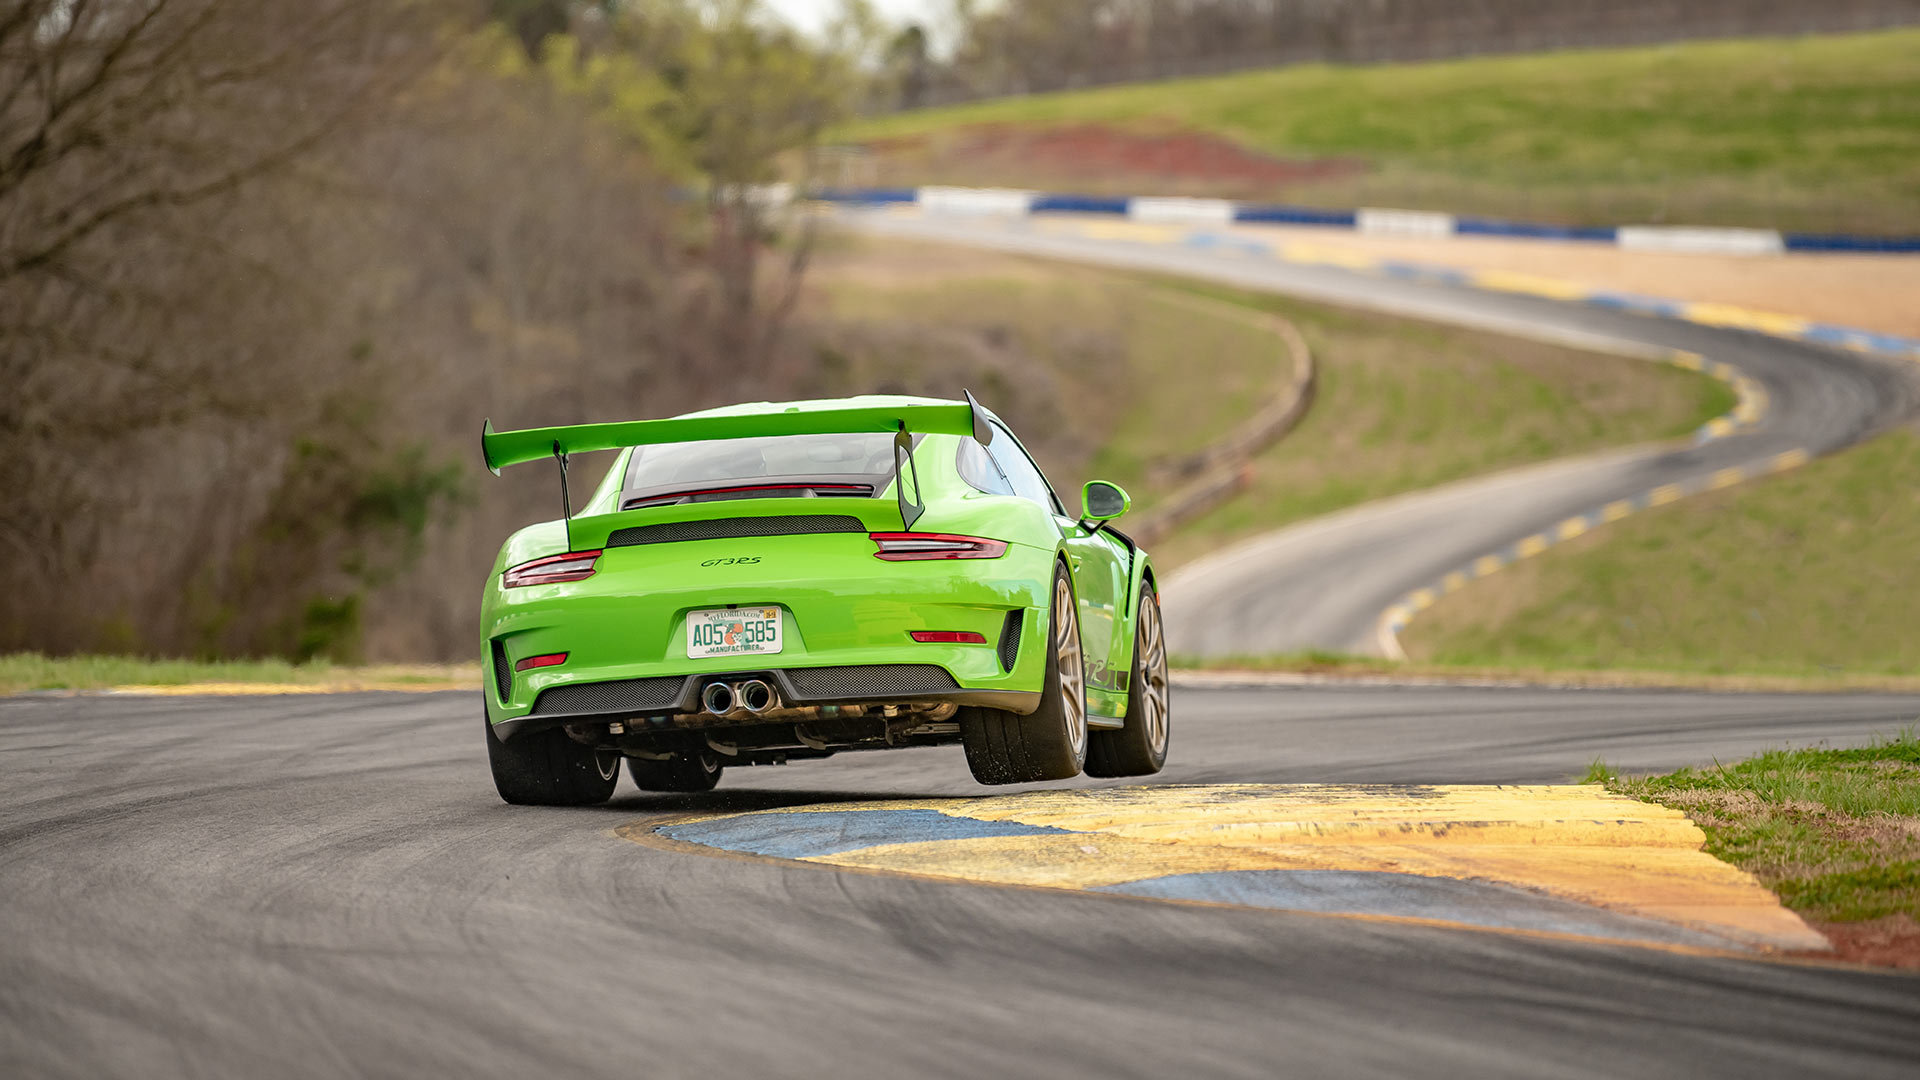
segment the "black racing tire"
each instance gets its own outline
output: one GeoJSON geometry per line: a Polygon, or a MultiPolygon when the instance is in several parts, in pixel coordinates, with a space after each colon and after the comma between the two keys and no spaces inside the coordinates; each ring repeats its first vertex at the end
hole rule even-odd
{"type": "Polygon", "coordinates": [[[526,733],[503,743],[489,724],[485,733],[492,774],[500,797],[509,804],[544,806],[585,806],[605,803],[611,796],[618,781],[620,756],[617,751],[599,750],[572,740],[560,727],[526,733]]]}
{"type": "Polygon", "coordinates": [[[629,757],[627,763],[630,777],[639,789],[654,792],[699,793],[714,790],[724,768],[717,754],[708,749],[690,753],[682,752],[667,760],[653,760],[629,757]]]}
{"type": "Polygon", "coordinates": [[[1045,675],[1039,709],[1027,716],[988,707],[964,707],[956,714],[970,771],[979,783],[993,785],[1067,779],[1079,775],[1086,760],[1088,740],[1084,664],[1071,579],[1064,565],[1056,565],[1049,615],[1045,675]]]}
{"type": "Polygon", "coordinates": [[[1149,582],[1142,589],[1135,621],[1134,656],[1129,684],[1126,726],[1118,730],[1098,730],[1090,733],[1085,772],[1094,777],[1121,777],[1147,775],[1159,772],[1165,763],[1170,736],[1170,685],[1163,627],[1156,592],[1149,582]]]}

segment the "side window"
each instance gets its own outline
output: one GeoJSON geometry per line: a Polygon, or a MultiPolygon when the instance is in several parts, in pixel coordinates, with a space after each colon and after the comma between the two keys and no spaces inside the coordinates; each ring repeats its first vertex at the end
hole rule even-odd
{"type": "Polygon", "coordinates": [[[964,437],[959,440],[957,466],[961,477],[970,485],[980,491],[992,494],[1011,495],[1016,493],[984,447],[970,437],[964,437]]]}
{"type": "Polygon", "coordinates": [[[1015,494],[1035,502],[1055,513],[1064,516],[1065,512],[1042,474],[1001,424],[993,424],[996,436],[986,450],[1005,475],[1015,494]]]}

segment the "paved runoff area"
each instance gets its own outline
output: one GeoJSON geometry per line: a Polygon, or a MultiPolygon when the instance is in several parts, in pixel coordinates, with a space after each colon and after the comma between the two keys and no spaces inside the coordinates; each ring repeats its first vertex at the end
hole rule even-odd
{"type": "Polygon", "coordinates": [[[1259,785],[1231,784],[1027,792],[1004,796],[815,805],[629,826],[621,834],[646,843],[656,835],[686,845],[835,866],[1000,884],[1097,891],[1160,899],[1411,920],[1648,944],[1730,949],[1824,950],[1827,943],[1750,876],[1703,852],[1703,833],[1680,812],[1609,794],[1596,785],[1259,785]]]}

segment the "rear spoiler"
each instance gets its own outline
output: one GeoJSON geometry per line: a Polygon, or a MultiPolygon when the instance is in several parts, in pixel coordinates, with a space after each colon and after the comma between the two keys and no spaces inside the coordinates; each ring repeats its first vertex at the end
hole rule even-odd
{"type": "Polygon", "coordinates": [[[569,454],[666,443],[814,434],[895,433],[895,487],[905,528],[910,528],[924,510],[916,468],[911,462],[911,434],[946,434],[971,436],[984,446],[992,440],[992,429],[972,393],[964,391],[965,402],[844,407],[812,410],[795,409],[761,414],[704,416],[563,426],[496,432],[488,419],[483,425],[481,444],[485,465],[497,476],[504,467],[551,457],[559,462],[565,518],[572,518],[567,484],[567,461],[569,454]],[[907,498],[902,469],[913,477],[914,499],[907,498]]]}

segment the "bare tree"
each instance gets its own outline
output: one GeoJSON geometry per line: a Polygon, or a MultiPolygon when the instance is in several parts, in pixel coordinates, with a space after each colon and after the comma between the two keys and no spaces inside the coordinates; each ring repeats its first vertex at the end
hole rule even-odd
{"type": "Polygon", "coordinates": [[[712,3],[674,3],[622,8],[609,46],[636,58],[644,69],[658,73],[668,89],[655,106],[658,122],[682,151],[705,191],[710,262],[718,325],[729,328],[731,362],[748,375],[762,375],[778,351],[775,343],[797,300],[812,245],[810,218],[795,219],[779,280],[768,282],[763,261],[776,237],[776,217],[786,206],[770,188],[783,179],[803,188],[810,180],[821,133],[848,114],[857,81],[845,55],[809,44],[765,17],[755,0],[718,0],[712,3]]]}
{"type": "Polygon", "coordinates": [[[804,360],[785,331],[810,245],[788,240],[763,186],[805,167],[805,150],[842,107],[843,67],[739,5],[648,7],[649,21],[600,16],[591,44],[533,25],[474,27],[489,5],[458,0],[0,0],[0,381],[0,549],[13,561],[17,585],[0,593],[0,649],[122,649],[170,653],[467,656],[478,580],[504,532],[554,514],[552,477],[531,472],[492,482],[483,506],[466,499],[481,479],[471,448],[479,416],[513,425],[661,415],[743,394],[778,394],[804,360]]]}
{"type": "MultiPolygon", "coordinates": [[[[230,331],[270,321],[300,294],[252,289],[275,274],[298,274],[284,260],[265,266],[247,230],[278,226],[245,198],[265,181],[288,174],[428,65],[445,10],[429,4],[391,5],[375,0],[8,0],[0,6],[0,381],[0,483],[15,494],[0,510],[0,546],[52,595],[100,558],[113,520],[110,498],[137,498],[114,483],[158,446],[149,433],[257,416],[283,394],[301,398],[308,372],[287,362],[284,342],[245,341],[230,331]],[[255,301],[243,310],[217,310],[238,295],[255,301]]],[[[0,632],[26,625],[31,602],[14,596],[0,612],[0,632]]],[[[99,616],[52,607],[54,622],[98,620],[99,616]]],[[[58,641],[59,625],[33,628],[58,641]]]]}

